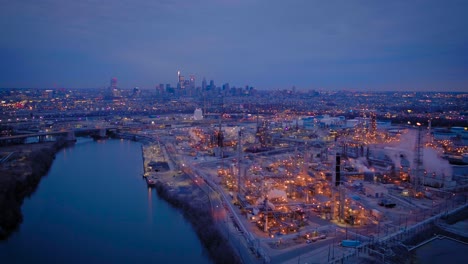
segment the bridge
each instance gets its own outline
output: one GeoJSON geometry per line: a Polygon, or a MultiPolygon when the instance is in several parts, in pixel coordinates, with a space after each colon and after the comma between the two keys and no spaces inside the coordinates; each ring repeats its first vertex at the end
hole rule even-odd
{"type": "Polygon", "coordinates": [[[85,134],[89,134],[94,135],[100,137],[105,137],[108,130],[117,129],[117,127],[103,127],[101,128],[82,128],[67,130],[57,131],[41,132],[37,133],[24,131],[22,132],[26,134],[0,137],[0,146],[10,145],[17,144],[24,144],[28,138],[32,138],[37,139],[37,142],[55,141],[59,138],[64,138],[68,141],[76,141],[76,135],[85,134]]]}

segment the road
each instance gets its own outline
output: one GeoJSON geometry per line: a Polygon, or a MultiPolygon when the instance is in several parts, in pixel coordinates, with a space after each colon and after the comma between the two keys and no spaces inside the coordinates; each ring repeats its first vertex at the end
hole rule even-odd
{"type": "Polygon", "coordinates": [[[230,201],[222,191],[218,191],[218,186],[210,180],[210,176],[205,174],[196,164],[188,162],[180,157],[172,143],[166,143],[166,154],[171,162],[172,162],[175,169],[180,169],[192,179],[194,183],[208,195],[210,202],[211,210],[213,218],[220,228],[222,232],[226,234],[231,244],[238,253],[244,263],[261,263],[260,259],[251,252],[248,240],[253,241],[253,236],[247,230],[235,212],[230,201]],[[236,230],[235,226],[236,226],[240,229],[236,230]]]}

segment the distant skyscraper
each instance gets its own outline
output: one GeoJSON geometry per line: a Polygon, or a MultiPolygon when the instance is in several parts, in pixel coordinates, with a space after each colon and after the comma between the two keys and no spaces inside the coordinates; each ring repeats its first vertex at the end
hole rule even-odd
{"type": "Polygon", "coordinates": [[[180,88],[185,88],[185,77],[184,76],[180,76],[179,80],[180,88]]]}
{"type": "Polygon", "coordinates": [[[110,84],[110,88],[115,89],[113,88],[117,88],[117,79],[118,78],[114,77],[112,78],[111,79],[110,84]]]}
{"type": "Polygon", "coordinates": [[[181,75],[180,70],[177,72],[178,76],[178,87],[176,87],[180,89],[185,88],[185,80],[184,76],[181,75]]]}
{"type": "Polygon", "coordinates": [[[189,81],[190,83],[190,88],[193,89],[195,88],[195,75],[191,74],[190,77],[189,81]]]}
{"type": "Polygon", "coordinates": [[[158,84],[160,85],[156,85],[155,90],[156,88],[156,95],[160,96],[160,95],[164,94],[165,90],[164,88],[164,84],[158,84]]]}
{"type": "Polygon", "coordinates": [[[202,81],[202,91],[206,91],[207,86],[207,82],[205,78],[205,76],[202,81]]]}
{"type": "Polygon", "coordinates": [[[115,77],[111,78],[109,90],[109,95],[112,97],[120,97],[120,92],[117,86],[117,79],[118,78],[115,77]]]}

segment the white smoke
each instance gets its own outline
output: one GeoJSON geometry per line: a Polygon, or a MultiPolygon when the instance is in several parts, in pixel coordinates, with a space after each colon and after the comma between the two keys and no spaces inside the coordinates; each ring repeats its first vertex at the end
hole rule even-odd
{"type": "MultiPolygon", "coordinates": [[[[400,136],[400,140],[396,147],[394,147],[398,149],[403,151],[399,154],[404,154],[409,162],[410,164],[410,168],[414,168],[414,162],[416,146],[417,142],[418,132],[417,130],[409,129],[408,130],[407,130],[400,136]]],[[[398,155],[398,159],[401,160],[400,155],[398,155]]]]}
{"type": "MultiPolygon", "coordinates": [[[[285,191],[283,190],[273,189],[269,191],[267,196],[269,200],[267,204],[268,206],[269,207],[274,210],[275,208],[275,206],[270,201],[273,199],[280,199],[286,202],[287,202],[287,196],[285,191]]],[[[263,204],[265,198],[261,197],[257,199],[256,204],[257,205],[263,204]]]]}
{"type": "MultiPolygon", "coordinates": [[[[400,155],[404,155],[410,163],[410,168],[414,169],[415,165],[416,151],[417,147],[418,131],[413,129],[407,129],[400,137],[399,142],[392,147],[384,147],[385,152],[390,159],[394,162],[396,168],[399,168],[401,165],[401,159],[400,155]]],[[[435,173],[437,175],[444,175],[451,176],[453,172],[451,167],[447,160],[442,159],[435,149],[431,148],[424,147],[422,150],[422,161],[424,170],[429,174],[435,173]]]]}
{"type": "Polygon", "coordinates": [[[423,166],[425,170],[426,170],[428,175],[435,173],[436,175],[440,175],[451,176],[453,172],[452,167],[447,160],[442,159],[438,154],[435,149],[429,148],[424,148],[423,153],[423,166]]]}
{"type": "Polygon", "coordinates": [[[366,158],[362,157],[361,157],[357,159],[351,159],[349,160],[351,165],[352,166],[358,170],[358,172],[362,173],[363,172],[371,172],[371,171],[366,165],[366,158]]]}

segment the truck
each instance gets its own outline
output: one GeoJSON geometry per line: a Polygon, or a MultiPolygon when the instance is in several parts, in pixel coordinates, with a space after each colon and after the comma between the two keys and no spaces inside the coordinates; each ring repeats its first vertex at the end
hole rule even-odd
{"type": "Polygon", "coordinates": [[[381,199],[378,204],[381,206],[383,206],[387,208],[393,208],[397,205],[395,203],[389,200],[385,199],[381,199]]]}

